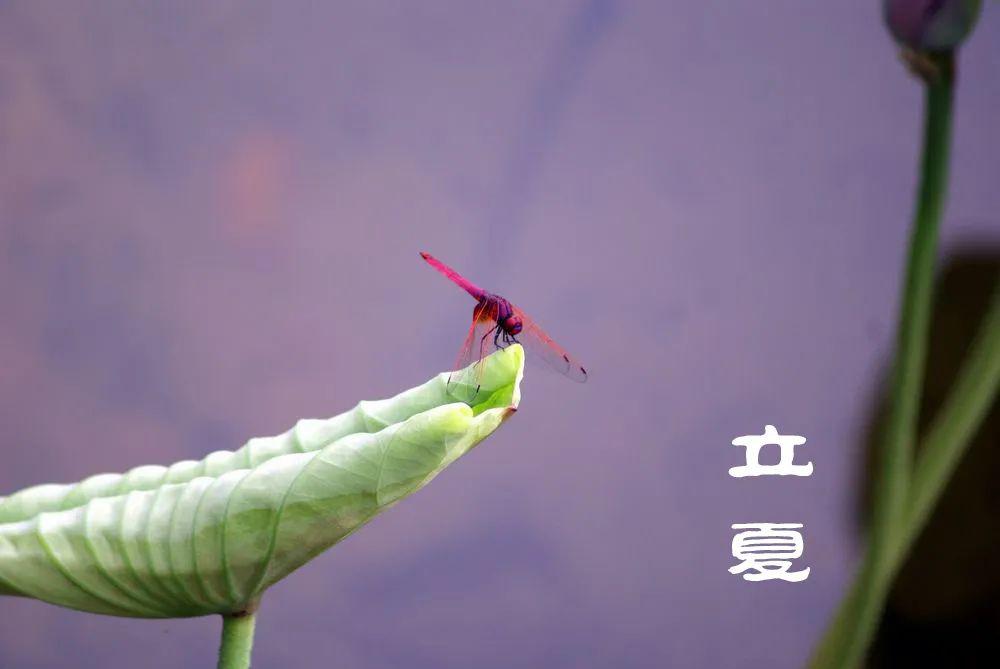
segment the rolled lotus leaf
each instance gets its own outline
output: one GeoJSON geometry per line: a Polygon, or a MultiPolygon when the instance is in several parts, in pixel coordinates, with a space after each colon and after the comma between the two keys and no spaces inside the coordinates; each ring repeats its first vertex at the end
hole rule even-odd
{"type": "Polygon", "coordinates": [[[443,469],[494,431],[518,407],[524,350],[515,345],[487,357],[475,374],[441,374],[422,385],[386,400],[359,403],[353,410],[326,420],[300,420],[292,430],[278,436],[252,439],[238,451],[216,451],[200,461],[181,461],[169,467],[142,466],[123,474],[100,474],[76,484],[36,486],[0,499],[0,594],[31,597],[70,608],[111,615],[154,618],[194,616],[241,611],[258,598],[265,589],[365,524],[369,519],[425,485],[443,469]]]}

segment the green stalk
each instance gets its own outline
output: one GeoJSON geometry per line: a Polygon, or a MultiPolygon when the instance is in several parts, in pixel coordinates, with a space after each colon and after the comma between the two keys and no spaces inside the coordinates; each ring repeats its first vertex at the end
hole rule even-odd
{"type": "Polygon", "coordinates": [[[939,224],[946,196],[953,92],[952,53],[930,55],[939,75],[926,81],[923,155],[916,211],[912,228],[892,370],[888,415],[880,450],[880,469],[877,473],[869,547],[860,571],[860,587],[850,593],[821,643],[812,666],[852,669],[860,663],[877,627],[892,581],[893,565],[908,514],[907,508],[928,337],[939,224]]]}
{"type": "Polygon", "coordinates": [[[254,636],[256,617],[255,607],[241,613],[223,615],[223,626],[217,668],[222,669],[246,669],[250,668],[250,662],[254,636]]]}

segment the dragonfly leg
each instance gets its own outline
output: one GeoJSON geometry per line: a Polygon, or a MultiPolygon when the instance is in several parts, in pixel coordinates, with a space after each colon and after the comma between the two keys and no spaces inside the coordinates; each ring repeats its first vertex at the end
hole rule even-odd
{"type": "Polygon", "coordinates": [[[481,339],[480,346],[480,362],[485,353],[484,349],[486,340],[491,334],[494,334],[494,344],[496,347],[496,339],[499,334],[500,327],[498,324],[495,328],[490,330],[485,333],[481,339]]]}

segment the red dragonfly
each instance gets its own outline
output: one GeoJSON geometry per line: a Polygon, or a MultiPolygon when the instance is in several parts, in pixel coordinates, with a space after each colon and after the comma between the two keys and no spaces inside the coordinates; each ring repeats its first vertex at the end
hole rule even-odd
{"type": "Polygon", "coordinates": [[[531,353],[542,359],[552,368],[575,381],[582,382],[587,381],[587,373],[583,366],[553,340],[519,308],[500,296],[482,289],[442,262],[425,252],[420,252],[421,257],[439,272],[470,294],[477,301],[471,325],[456,363],[455,369],[459,370],[478,362],[490,352],[490,343],[495,349],[503,348],[512,343],[520,343],[531,353]]]}

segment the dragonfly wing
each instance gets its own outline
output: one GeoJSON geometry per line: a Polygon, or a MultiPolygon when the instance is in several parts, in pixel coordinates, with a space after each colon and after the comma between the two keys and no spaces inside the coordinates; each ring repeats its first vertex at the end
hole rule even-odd
{"type": "Polygon", "coordinates": [[[551,368],[577,382],[585,382],[588,377],[586,370],[581,364],[555,341],[518,307],[514,307],[515,314],[522,320],[522,331],[515,337],[524,347],[527,352],[542,360],[551,368]]]}
{"type": "Polygon", "coordinates": [[[478,386],[480,381],[483,367],[479,362],[494,349],[493,335],[496,328],[497,304],[481,303],[474,308],[472,322],[454,365],[451,381],[458,381],[469,386],[478,386]]]}

